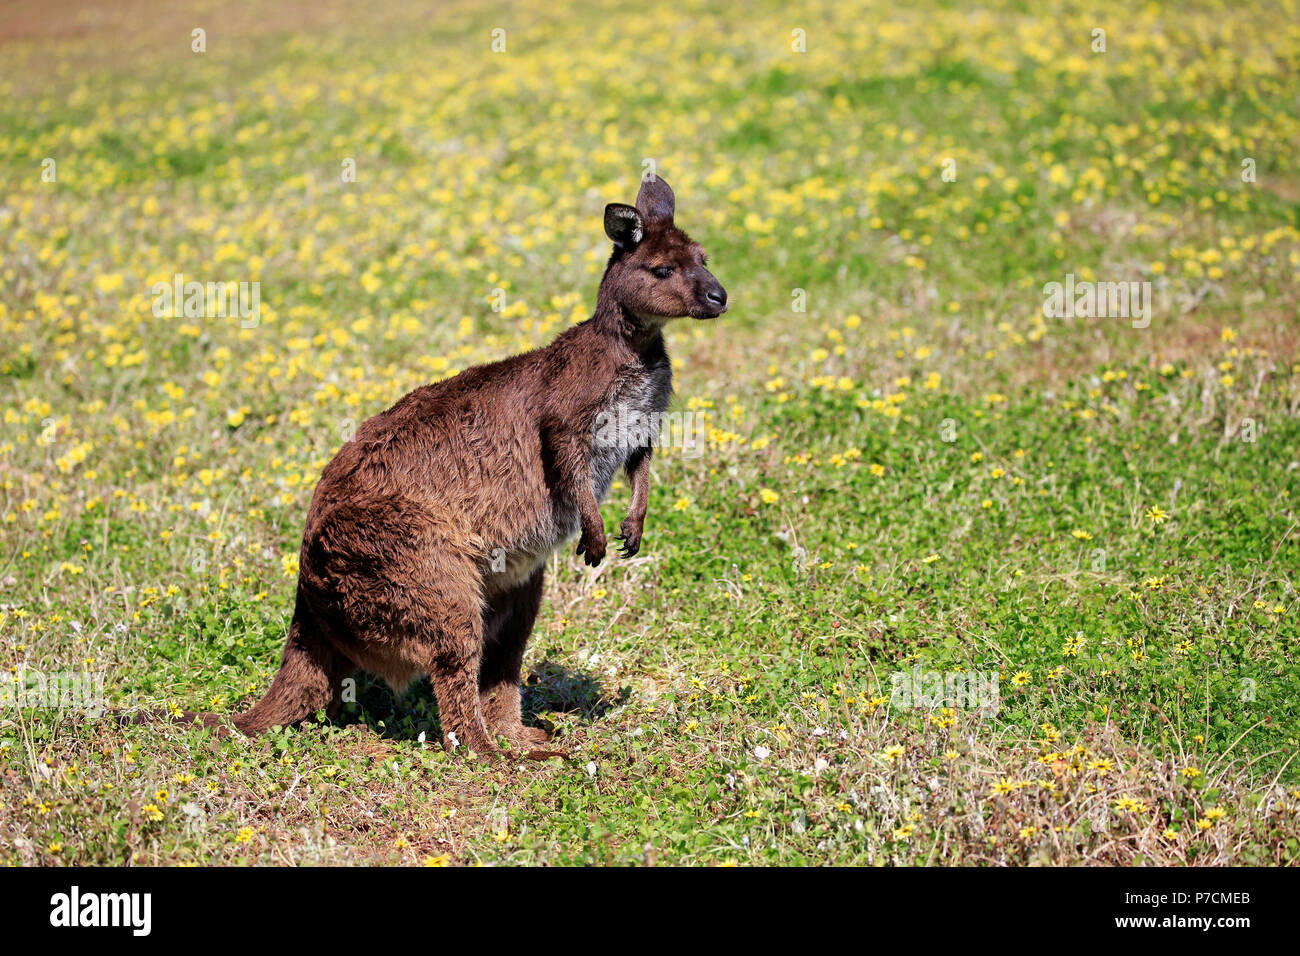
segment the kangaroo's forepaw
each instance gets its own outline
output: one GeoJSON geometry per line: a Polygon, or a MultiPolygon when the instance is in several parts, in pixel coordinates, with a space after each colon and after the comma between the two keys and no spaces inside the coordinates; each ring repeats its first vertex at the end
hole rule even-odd
{"type": "Polygon", "coordinates": [[[641,541],[644,522],[629,518],[623,521],[620,527],[620,533],[616,538],[624,543],[619,553],[625,558],[629,558],[638,553],[641,541]]]}
{"type": "Polygon", "coordinates": [[[599,536],[586,534],[584,531],[576,548],[576,554],[583,555],[586,563],[593,567],[599,564],[606,554],[607,543],[603,532],[599,536]]]}

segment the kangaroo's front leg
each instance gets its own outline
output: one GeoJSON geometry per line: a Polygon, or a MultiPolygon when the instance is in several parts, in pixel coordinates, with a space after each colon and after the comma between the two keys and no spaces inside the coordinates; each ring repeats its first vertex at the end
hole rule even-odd
{"type": "Polygon", "coordinates": [[[608,546],[602,519],[590,480],[583,481],[578,491],[578,501],[581,519],[581,533],[575,554],[583,555],[586,563],[594,568],[604,557],[608,546]]]}
{"type": "Polygon", "coordinates": [[[605,556],[607,545],[603,522],[591,479],[590,440],[587,433],[562,426],[553,426],[545,430],[546,443],[554,455],[554,466],[560,494],[573,500],[579,511],[581,534],[575,553],[583,556],[587,565],[596,566],[605,556]]]}
{"type": "Polygon", "coordinates": [[[639,550],[648,503],[650,467],[653,449],[650,445],[633,452],[624,466],[631,484],[631,500],[627,515],[621,525],[618,539],[624,542],[620,552],[624,558],[633,557],[639,550]]]}

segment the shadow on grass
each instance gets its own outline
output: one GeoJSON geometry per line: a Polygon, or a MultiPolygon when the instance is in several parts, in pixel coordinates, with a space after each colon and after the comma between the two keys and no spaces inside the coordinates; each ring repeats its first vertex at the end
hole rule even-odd
{"type": "MultiPolygon", "coordinates": [[[[381,679],[360,671],[354,675],[357,682],[355,703],[345,703],[333,725],[340,727],[364,725],[381,737],[394,740],[416,740],[422,732],[429,743],[440,741],[442,736],[435,694],[427,677],[411,685],[400,697],[381,679]]],[[[596,677],[589,673],[570,669],[547,659],[535,666],[524,678],[522,710],[525,725],[553,729],[543,714],[573,714],[584,724],[593,724],[613,708],[626,702],[630,691],[624,687],[615,695],[607,694],[596,677]]]]}

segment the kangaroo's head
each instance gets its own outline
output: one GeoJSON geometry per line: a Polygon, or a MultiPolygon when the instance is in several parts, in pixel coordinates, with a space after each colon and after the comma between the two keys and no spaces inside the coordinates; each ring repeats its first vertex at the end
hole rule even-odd
{"type": "Polygon", "coordinates": [[[615,202],[605,206],[604,229],[615,245],[602,283],[601,294],[644,323],[658,325],[669,319],[688,316],[698,319],[714,319],[727,310],[727,291],[707,269],[704,250],[674,224],[675,196],[665,180],[652,175],[642,183],[635,206],[615,202]]]}

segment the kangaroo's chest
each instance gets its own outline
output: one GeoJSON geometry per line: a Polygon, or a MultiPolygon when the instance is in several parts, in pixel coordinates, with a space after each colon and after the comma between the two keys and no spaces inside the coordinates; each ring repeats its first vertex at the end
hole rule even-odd
{"type": "Polygon", "coordinates": [[[596,416],[592,428],[591,461],[591,481],[598,502],[607,495],[615,473],[637,450],[657,444],[664,425],[664,418],[672,393],[671,368],[666,358],[661,363],[622,370],[613,383],[604,406],[596,416]]]}
{"type": "MultiPolygon", "coordinates": [[[[615,375],[590,426],[590,478],[596,501],[602,501],[608,494],[615,474],[637,450],[657,443],[664,425],[664,416],[672,395],[671,368],[665,355],[660,361],[624,367],[615,375]]],[[[573,536],[580,528],[580,515],[577,501],[562,497],[552,497],[548,517],[508,549],[499,549],[491,574],[485,575],[485,588],[489,597],[525,581],[561,542],[573,536]]]]}

